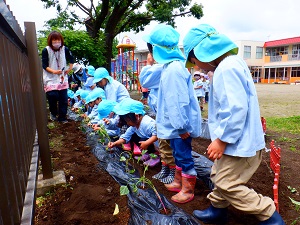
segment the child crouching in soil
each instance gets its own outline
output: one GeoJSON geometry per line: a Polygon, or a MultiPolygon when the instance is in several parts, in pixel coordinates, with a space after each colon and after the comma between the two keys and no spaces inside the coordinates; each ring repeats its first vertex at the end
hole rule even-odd
{"type": "Polygon", "coordinates": [[[160,160],[159,157],[153,159],[148,157],[150,157],[148,153],[157,153],[155,145],[158,139],[157,138],[156,125],[155,120],[145,114],[145,111],[143,110],[144,106],[141,102],[134,100],[130,98],[127,98],[122,100],[119,104],[115,106],[114,111],[116,114],[120,116],[120,120],[125,121],[129,127],[124,134],[121,135],[119,140],[114,142],[110,142],[108,145],[109,148],[131,142],[133,143],[133,151],[134,155],[140,155],[142,150],[148,150],[147,154],[144,154],[142,159],[145,165],[154,166],[158,164],[160,160]]]}

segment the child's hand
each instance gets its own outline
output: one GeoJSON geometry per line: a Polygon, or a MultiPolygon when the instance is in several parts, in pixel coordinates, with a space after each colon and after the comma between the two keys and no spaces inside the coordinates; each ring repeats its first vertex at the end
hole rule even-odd
{"type": "Polygon", "coordinates": [[[107,146],[109,148],[111,148],[115,146],[115,142],[109,142],[107,146]]]}
{"type": "Polygon", "coordinates": [[[106,123],[104,124],[109,124],[110,122],[107,118],[103,118],[103,121],[106,123]]]}
{"type": "Polygon", "coordinates": [[[87,116],[88,115],[84,114],[79,115],[84,118],[87,117],[87,116]]]}
{"type": "Polygon", "coordinates": [[[99,127],[98,126],[98,124],[92,124],[92,127],[95,131],[95,128],[99,127]]]}
{"type": "Polygon", "coordinates": [[[71,87],[72,89],[77,87],[79,85],[77,84],[71,84],[71,87]]]}
{"type": "Polygon", "coordinates": [[[140,141],[139,144],[140,142],[140,146],[139,147],[143,150],[147,150],[149,145],[148,145],[146,141],[140,141]]]}
{"type": "Polygon", "coordinates": [[[188,139],[186,138],[190,137],[190,133],[188,132],[178,135],[183,139],[188,139]]]}
{"type": "Polygon", "coordinates": [[[208,146],[207,151],[208,157],[213,160],[218,159],[220,159],[222,156],[226,147],[227,143],[220,140],[221,139],[216,139],[208,146]]]}

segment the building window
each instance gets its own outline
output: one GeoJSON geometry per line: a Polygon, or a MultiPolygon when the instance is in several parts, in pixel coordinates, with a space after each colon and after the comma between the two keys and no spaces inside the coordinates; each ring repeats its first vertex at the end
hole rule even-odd
{"type": "Polygon", "coordinates": [[[297,45],[293,45],[292,48],[292,60],[299,60],[300,58],[300,46],[298,43],[297,45]]]}
{"type": "Polygon", "coordinates": [[[250,59],[251,57],[251,46],[244,46],[244,59],[250,59]]]}
{"type": "Polygon", "coordinates": [[[291,77],[300,77],[300,67],[292,67],[291,72],[291,77]]]}
{"type": "Polygon", "coordinates": [[[263,57],[263,47],[256,47],[256,59],[262,59],[263,57]]]}

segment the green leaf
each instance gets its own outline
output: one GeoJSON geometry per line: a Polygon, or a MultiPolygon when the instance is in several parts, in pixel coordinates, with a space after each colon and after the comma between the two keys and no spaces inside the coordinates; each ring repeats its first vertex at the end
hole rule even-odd
{"type": "Polygon", "coordinates": [[[158,157],[156,154],[152,153],[148,154],[150,155],[150,157],[154,159],[158,157]]]}
{"type": "Polygon", "coordinates": [[[123,195],[128,195],[129,194],[129,190],[127,186],[122,185],[121,187],[120,185],[120,193],[121,197],[123,195]]]}
{"type": "Polygon", "coordinates": [[[300,206],[300,202],[297,201],[289,197],[289,198],[292,202],[294,204],[297,206],[300,206]]]}
{"type": "Polygon", "coordinates": [[[120,159],[121,163],[122,162],[126,161],[126,157],[125,156],[121,156],[120,159]]]}

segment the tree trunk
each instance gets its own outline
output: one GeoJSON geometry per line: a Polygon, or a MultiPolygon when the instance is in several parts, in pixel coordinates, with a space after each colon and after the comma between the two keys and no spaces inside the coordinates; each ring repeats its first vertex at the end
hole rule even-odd
{"type": "Polygon", "coordinates": [[[105,44],[105,54],[106,62],[104,66],[108,71],[110,75],[111,73],[111,64],[112,54],[113,40],[114,38],[112,34],[108,33],[106,33],[105,44]]]}

